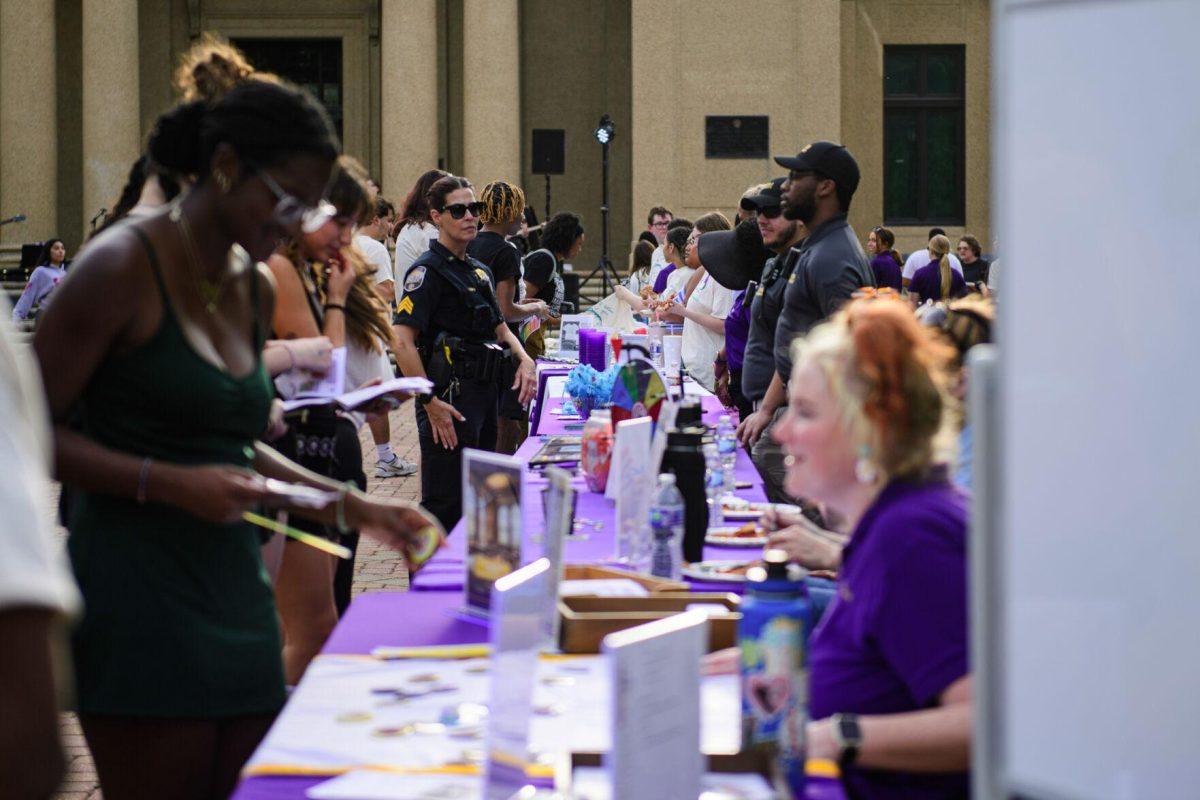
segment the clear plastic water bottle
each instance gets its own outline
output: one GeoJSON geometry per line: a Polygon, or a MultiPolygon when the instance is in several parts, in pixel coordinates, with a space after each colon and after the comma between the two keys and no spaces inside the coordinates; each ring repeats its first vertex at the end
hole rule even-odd
{"type": "Polygon", "coordinates": [[[710,528],[724,525],[721,499],[725,492],[725,481],[724,466],[715,442],[703,446],[705,461],[705,483],[709,514],[708,524],[710,528]]]}
{"type": "Polygon", "coordinates": [[[650,346],[650,359],[653,366],[660,371],[663,367],[663,353],[660,339],[652,339],[650,346]]]}
{"type": "Polygon", "coordinates": [[[684,525],[684,500],[676,485],[675,474],[666,473],[659,476],[658,486],[652,501],[649,514],[652,545],[650,570],[652,575],[676,581],[682,578],[682,544],[684,525]]]}
{"type": "Polygon", "coordinates": [[[723,415],[719,418],[716,430],[716,446],[720,456],[724,475],[724,494],[733,494],[736,487],[736,481],[734,473],[738,444],[736,430],[729,415],[723,415]]]}

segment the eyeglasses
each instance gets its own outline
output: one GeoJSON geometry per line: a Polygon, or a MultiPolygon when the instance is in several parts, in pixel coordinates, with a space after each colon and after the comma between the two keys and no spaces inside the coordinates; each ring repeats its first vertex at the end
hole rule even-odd
{"type": "Polygon", "coordinates": [[[768,219],[774,219],[779,217],[782,213],[782,205],[768,205],[759,207],[758,208],[758,215],[768,219]]]}
{"type": "Polygon", "coordinates": [[[276,198],[276,205],[273,211],[274,218],[281,227],[289,229],[299,226],[302,232],[308,234],[313,233],[338,214],[337,208],[323,197],[315,208],[308,206],[302,201],[286,191],[263,168],[251,167],[276,198]]]}
{"type": "Polygon", "coordinates": [[[651,224],[651,227],[656,228],[667,228],[671,222],[668,220],[664,220],[662,221],[656,221],[651,224]]]}
{"type": "Polygon", "coordinates": [[[461,220],[468,212],[474,217],[478,218],[484,207],[484,203],[477,201],[469,204],[457,203],[444,206],[438,211],[441,213],[449,213],[454,220],[461,220]]]}

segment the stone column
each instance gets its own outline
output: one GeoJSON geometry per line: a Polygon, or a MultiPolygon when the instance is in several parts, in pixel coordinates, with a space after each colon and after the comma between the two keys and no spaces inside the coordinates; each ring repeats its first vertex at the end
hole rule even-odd
{"type": "Polygon", "coordinates": [[[381,178],[385,196],[399,205],[420,174],[438,166],[439,125],[437,0],[383,0],[380,33],[381,57],[381,178]]]}
{"type": "Polygon", "coordinates": [[[82,0],[82,125],[84,234],[90,230],[89,221],[102,208],[110,207],[123,185],[130,166],[140,153],[138,4],[137,0],[82,0]]]}
{"type": "Polygon", "coordinates": [[[464,174],[477,186],[476,193],[489,181],[502,179],[519,185],[521,179],[520,32],[518,0],[468,0],[464,4],[463,35],[463,139],[464,174]]]}
{"type": "Polygon", "coordinates": [[[54,0],[6,0],[0,3],[0,35],[4,38],[0,51],[0,219],[24,213],[28,220],[0,227],[0,242],[15,243],[39,241],[58,234],[57,199],[56,31],[54,0]]]}

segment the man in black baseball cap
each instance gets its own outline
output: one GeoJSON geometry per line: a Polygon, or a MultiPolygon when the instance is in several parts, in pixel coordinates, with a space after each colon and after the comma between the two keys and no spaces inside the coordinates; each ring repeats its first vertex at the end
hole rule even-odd
{"type": "MultiPolygon", "coordinates": [[[[786,386],[791,374],[790,346],[796,337],[806,335],[815,325],[829,317],[861,287],[875,285],[875,278],[865,254],[847,219],[847,211],[860,179],[858,164],[844,146],[826,141],[819,141],[806,146],[795,156],[776,157],[775,162],[789,170],[788,178],[781,188],[784,214],[788,219],[803,221],[808,231],[807,237],[784,257],[791,263],[783,305],[775,331],[774,345],[776,369],[782,386],[786,386]]],[[[764,476],[768,497],[774,501],[786,499],[782,494],[782,454],[771,437],[763,436],[755,446],[753,456],[756,465],[764,476]]]]}

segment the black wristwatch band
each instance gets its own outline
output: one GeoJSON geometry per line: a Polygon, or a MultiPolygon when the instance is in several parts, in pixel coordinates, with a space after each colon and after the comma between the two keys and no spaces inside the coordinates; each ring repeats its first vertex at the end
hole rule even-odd
{"type": "Polygon", "coordinates": [[[862,736],[857,713],[834,714],[831,720],[832,726],[832,734],[839,747],[838,763],[843,767],[853,765],[857,758],[862,742],[862,736]]]}
{"type": "Polygon", "coordinates": [[[416,397],[417,402],[423,406],[427,406],[434,398],[434,394],[431,393],[427,394],[418,394],[416,397]]]}

